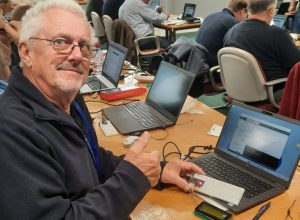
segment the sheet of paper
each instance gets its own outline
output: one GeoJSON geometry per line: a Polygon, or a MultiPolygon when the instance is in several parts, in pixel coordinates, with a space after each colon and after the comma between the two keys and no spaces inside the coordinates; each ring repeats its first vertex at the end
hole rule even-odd
{"type": "Polygon", "coordinates": [[[214,136],[219,137],[221,133],[223,127],[218,125],[214,124],[211,128],[209,132],[207,133],[210,135],[214,136]]]}

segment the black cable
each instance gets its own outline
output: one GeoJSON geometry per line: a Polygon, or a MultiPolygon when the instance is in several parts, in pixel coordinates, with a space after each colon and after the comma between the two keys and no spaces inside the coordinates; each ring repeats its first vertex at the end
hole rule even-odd
{"type": "Polygon", "coordinates": [[[163,147],[162,154],[164,163],[165,162],[167,162],[167,160],[166,160],[169,155],[173,154],[177,154],[179,155],[179,159],[180,159],[182,154],[181,153],[180,149],[178,147],[174,142],[170,141],[171,142],[167,142],[163,147]],[[167,154],[165,154],[165,151],[166,147],[170,144],[172,144],[177,149],[177,153],[176,151],[170,152],[167,154]]]}
{"type": "Polygon", "coordinates": [[[155,140],[163,140],[167,138],[169,134],[167,130],[165,129],[160,129],[166,132],[165,136],[164,136],[160,138],[154,137],[152,135],[149,137],[155,140]]]}
{"type": "Polygon", "coordinates": [[[184,160],[188,159],[192,159],[191,154],[206,154],[209,152],[201,152],[195,151],[195,149],[200,148],[204,149],[205,150],[212,150],[216,148],[212,147],[212,145],[205,146],[201,146],[197,145],[196,146],[192,146],[189,148],[189,152],[188,153],[183,159],[184,160]]]}

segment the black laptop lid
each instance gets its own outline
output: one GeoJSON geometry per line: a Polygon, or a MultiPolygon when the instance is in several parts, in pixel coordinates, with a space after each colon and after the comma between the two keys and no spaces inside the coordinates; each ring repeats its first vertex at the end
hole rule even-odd
{"type": "Polygon", "coordinates": [[[162,61],[160,65],[154,81],[148,94],[145,102],[150,105],[161,113],[171,121],[175,123],[178,117],[191,87],[194,80],[194,74],[188,71],[182,69],[178,67],[162,61]]]}
{"type": "Polygon", "coordinates": [[[225,157],[229,158],[234,161],[239,161],[238,164],[253,170],[257,173],[263,175],[271,180],[275,181],[288,188],[291,181],[299,160],[300,150],[300,122],[294,120],[290,120],[284,117],[252,107],[243,104],[235,103],[232,106],[229,112],[216,147],[216,153],[220,154],[225,157]]]}
{"type": "MultiPolygon", "coordinates": [[[[279,14],[283,15],[288,12],[288,7],[289,9],[290,2],[282,2],[279,6],[278,11],[277,9],[277,14],[279,14]]],[[[299,1],[295,1],[295,7],[297,6],[298,2],[299,1]]]]}
{"type": "Polygon", "coordinates": [[[187,18],[193,18],[194,16],[195,11],[196,7],[196,4],[185,3],[184,10],[182,14],[182,20],[186,19],[187,18]]]}
{"type": "Polygon", "coordinates": [[[123,64],[127,54],[127,48],[124,47],[112,41],[110,41],[108,45],[107,53],[105,59],[102,70],[102,75],[106,78],[116,87],[117,87],[120,77],[123,64]]]}

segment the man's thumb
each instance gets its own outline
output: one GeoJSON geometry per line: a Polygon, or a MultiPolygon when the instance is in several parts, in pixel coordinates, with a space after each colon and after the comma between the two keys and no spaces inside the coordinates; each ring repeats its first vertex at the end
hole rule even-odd
{"type": "Polygon", "coordinates": [[[142,153],[146,146],[149,141],[150,137],[149,131],[148,133],[147,131],[143,133],[140,137],[133,145],[130,149],[131,150],[135,152],[136,153],[142,153]]]}

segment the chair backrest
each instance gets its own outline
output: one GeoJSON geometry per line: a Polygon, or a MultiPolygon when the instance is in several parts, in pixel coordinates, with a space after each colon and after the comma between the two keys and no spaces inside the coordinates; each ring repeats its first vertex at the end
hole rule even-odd
{"type": "Polygon", "coordinates": [[[221,79],[226,91],[230,97],[236,100],[244,102],[254,102],[267,100],[268,96],[267,89],[265,85],[266,80],[265,79],[264,74],[258,62],[254,56],[248,52],[237,48],[230,47],[226,47],[219,50],[218,55],[218,60],[221,70],[221,79]]]}
{"type": "Polygon", "coordinates": [[[17,5],[16,5],[14,9],[12,11],[11,16],[11,20],[17,21],[21,21],[22,17],[24,16],[26,12],[31,6],[30,4],[26,4],[21,3],[17,5]]]}
{"type": "Polygon", "coordinates": [[[133,31],[125,21],[121,19],[116,19],[113,21],[112,30],[112,40],[117,43],[127,48],[128,49],[127,58],[126,60],[130,61],[132,64],[136,65],[137,62],[136,57],[136,50],[134,41],[135,39],[135,35],[133,31]]]}
{"type": "Polygon", "coordinates": [[[111,41],[112,39],[112,27],[113,21],[111,17],[107,15],[103,15],[102,19],[104,24],[105,31],[107,36],[108,41],[111,41]]]}
{"type": "Polygon", "coordinates": [[[92,11],[91,14],[91,16],[92,20],[95,33],[95,37],[101,38],[102,37],[106,36],[104,27],[101,20],[99,16],[96,12],[92,11]]]}

